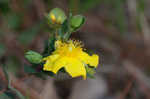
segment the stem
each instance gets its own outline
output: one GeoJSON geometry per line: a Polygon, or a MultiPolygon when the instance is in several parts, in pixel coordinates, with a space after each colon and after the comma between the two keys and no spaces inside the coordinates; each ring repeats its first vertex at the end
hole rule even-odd
{"type": "Polygon", "coordinates": [[[5,76],[8,82],[8,88],[16,93],[17,96],[21,99],[25,99],[25,97],[16,89],[11,86],[11,79],[10,81],[9,77],[6,66],[3,65],[2,68],[5,76]]]}
{"type": "Polygon", "coordinates": [[[70,31],[68,32],[64,35],[64,40],[67,41],[71,35],[71,32],[70,31]]]}
{"type": "Polygon", "coordinates": [[[64,36],[64,40],[67,41],[71,35],[72,31],[71,27],[70,26],[70,20],[72,16],[72,13],[69,14],[68,23],[68,31],[64,36]]]}

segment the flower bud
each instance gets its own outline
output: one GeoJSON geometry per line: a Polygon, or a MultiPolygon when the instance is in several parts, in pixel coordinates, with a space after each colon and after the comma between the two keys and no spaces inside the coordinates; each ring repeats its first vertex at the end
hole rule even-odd
{"type": "Polygon", "coordinates": [[[38,53],[33,51],[29,51],[25,53],[25,58],[30,62],[34,64],[38,64],[42,62],[43,57],[38,53]]]}
{"type": "Polygon", "coordinates": [[[66,19],[67,18],[65,14],[62,10],[58,8],[53,8],[55,9],[52,9],[48,15],[48,19],[50,24],[63,24],[63,23],[66,19]]]}
{"type": "Polygon", "coordinates": [[[71,28],[72,26],[73,30],[79,29],[81,26],[82,25],[84,24],[85,20],[85,18],[84,17],[80,15],[75,15],[77,16],[73,16],[70,20],[71,28]]]}

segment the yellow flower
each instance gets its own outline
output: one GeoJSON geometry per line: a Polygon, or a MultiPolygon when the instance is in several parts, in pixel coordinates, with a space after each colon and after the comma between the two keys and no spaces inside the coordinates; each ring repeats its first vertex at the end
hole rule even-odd
{"type": "Polygon", "coordinates": [[[96,68],[98,65],[99,60],[99,56],[95,54],[91,56],[89,55],[85,52],[84,52],[80,42],[75,41],[71,40],[70,40],[67,42],[63,42],[58,40],[58,41],[55,42],[55,50],[52,54],[52,55],[49,56],[44,58],[43,60],[47,62],[44,65],[44,66],[43,70],[47,71],[51,71],[55,73],[56,74],[60,69],[64,67],[64,68],[69,74],[70,75],[73,77],[83,76],[84,79],[86,79],[86,71],[85,66],[87,66],[87,64],[96,68]]]}

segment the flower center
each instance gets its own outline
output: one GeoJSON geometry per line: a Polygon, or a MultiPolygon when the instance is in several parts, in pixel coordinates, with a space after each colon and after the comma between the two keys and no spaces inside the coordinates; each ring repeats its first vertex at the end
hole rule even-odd
{"type": "Polygon", "coordinates": [[[72,52],[72,47],[69,47],[69,51],[72,52]]]}

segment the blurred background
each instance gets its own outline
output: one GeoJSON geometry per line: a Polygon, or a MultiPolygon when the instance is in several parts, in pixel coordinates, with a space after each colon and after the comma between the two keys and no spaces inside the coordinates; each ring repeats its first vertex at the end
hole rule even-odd
{"type": "MultiPolygon", "coordinates": [[[[0,58],[5,57],[5,62],[8,67],[9,75],[11,79],[11,83],[14,88],[18,89],[21,93],[27,97],[26,99],[150,99],[150,5],[150,0],[0,0],[0,58]],[[72,35],[72,38],[78,39],[83,41],[85,47],[92,50],[97,53],[100,57],[100,63],[96,74],[94,79],[81,80],[81,78],[69,79],[56,79],[49,77],[44,80],[37,77],[33,75],[28,75],[24,70],[24,64],[28,63],[24,57],[24,52],[30,49],[42,53],[44,45],[44,41],[48,39],[48,35],[50,34],[47,29],[49,27],[43,22],[46,13],[48,13],[51,9],[56,7],[61,8],[68,14],[70,10],[74,15],[79,14],[83,14],[86,18],[86,22],[82,28],[77,32],[72,35]]],[[[5,92],[7,87],[7,82],[2,71],[1,64],[0,65],[0,99],[6,99],[6,98],[2,97],[3,92],[5,92]]],[[[7,99],[14,99],[19,99],[14,94],[13,98],[7,97],[7,99]]],[[[7,95],[11,92],[7,91],[7,95]]]]}

